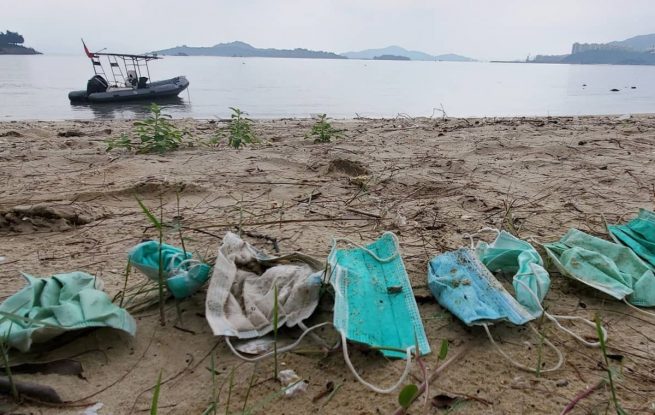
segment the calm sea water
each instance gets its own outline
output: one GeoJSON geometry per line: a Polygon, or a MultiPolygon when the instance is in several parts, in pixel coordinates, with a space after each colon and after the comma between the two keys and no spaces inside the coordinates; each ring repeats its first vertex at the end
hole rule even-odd
{"type": "MultiPolygon", "coordinates": [[[[372,117],[393,117],[400,113],[412,116],[431,116],[434,108],[442,105],[449,116],[585,115],[600,114],[655,113],[655,66],[570,65],[383,61],[194,57],[167,57],[150,65],[153,81],[186,74],[190,82],[189,92],[182,92],[179,100],[165,105],[166,111],[176,117],[212,118],[229,116],[229,106],[239,107],[255,118],[304,117],[319,113],[326,113],[333,118],[372,117]],[[609,92],[616,87],[620,92],[609,92]]],[[[88,78],[93,74],[89,60],[83,56],[42,56],[0,56],[0,120],[37,119],[43,120],[138,117],[145,112],[146,105],[71,105],[66,95],[71,90],[84,89],[88,78]]]]}

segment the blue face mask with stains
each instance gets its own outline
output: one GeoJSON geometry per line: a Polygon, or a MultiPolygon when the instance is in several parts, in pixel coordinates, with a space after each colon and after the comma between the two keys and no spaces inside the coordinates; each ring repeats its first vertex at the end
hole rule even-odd
{"type": "Polygon", "coordinates": [[[428,265],[428,285],[432,293],[439,303],[467,325],[484,325],[500,321],[508,321],[517,325],[522,325],[536,318],[529,310],[518,302],[500,283],[483,264],[473,250],[466,248],[462,248],[455,251],[447,252],[433,258],[428,265]]]}

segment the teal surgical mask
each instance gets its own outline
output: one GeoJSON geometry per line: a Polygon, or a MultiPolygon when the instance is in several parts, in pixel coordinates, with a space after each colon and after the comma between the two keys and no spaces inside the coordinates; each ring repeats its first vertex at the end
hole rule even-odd
{"type": "MultiPolygon", "coordinates": [[[[499,353],[515,366],[524,370],[534,372],[535,369],[517,362],[509,356],[497,345],[492,336],[488,326],[495,323],[506,321],[518,325],[524,325],[537,317],[515,299],[490,272],[480,261],[473,250],[466,248],[462,248],[455,251],[447,252],[434,257],[428,264],[428,285],[431,291],[441,306],[447,309],[468,326],[479,325],[484,328],[490,340],[499,353]]],[[[545,372],[555,371],[560,368],[563,362],[563,354],[551,343],[545,338],[544,343],[555,351],[558,357],[558,363],[553,367],[540,371],[545,372]]],[[[529,328],[536,334],[540,335],[530,323],[529,328]]]]}
{"type": "Polygon", "coordinates": [[[536,317],[541,316],[543,309],[541,305],[550,287],[550,278],[548,273],[544,268],[542,258],[531,244],[515,237],[508,232],[491,229],[497,232],[497,238],[489,244],[481,240],[475,247],[476,255],[485,266],[492,272],[498,272],[508,275],[513,275],[513,286],[516,298],[530,313],[536,317]]]}
{"type": "Polygon", "coordinates": [[[345,359],[357,379],[377,392],[387,393],[398,387],[408,372],[412,352],[417,345],[421,354],[430,353],[430,348],[404,264],[401,257],[397,239],[393,233],[386,232],[376,241],[366,246],[360,246],[351,241],[343,239],[335,239],[332,250],[328,258],[329,268],[329,281],[335,290],[335,298],[333,322],[336,329],[341,333],[345,359]],[[393,387],[385,389],[378,388],[363,381],[356,372],[350,362],[346,348],[346,339],[357,343],[361,343],[380,350],[384,356],[396,358],[407,358],[407,365],[403,378],[393,387]],[[356,247],[351,249],[337,249],[337,242],[346,242],[356,247]]]}
{"type": "Polygon", "coordinates": [[[655,212],[641,209],[637,217],[624,225],[612,225],[608,226],[609,233],[615,241],[624,245],[631,249],[652,268],[655,268],[655,212]]]}
{"type": "MultiPolygon", "coordinates": [[[[210,267],[206,264],[193,258],[192,254],[174,246],[162,243],[161,248],[162,276],[170,292],[175,298],[180,299],[188,297],[195,293],[209,278],[210,267]]],[[[128,253],[128,261],[151,280],[157,282],[159,278],[160,244],[156,241],[147,241],[134,246],[128,253]]]]}
{"type": "Polygon", "coordinates": [[[624,300],[636,306],[651,307],[655,306],[655,276],[652,270],[631,250],[627,247],[592,236],[572,228],[559,242],[544,245],[549,256],[562,274],[595,288],[619,300],[624,300]]]}

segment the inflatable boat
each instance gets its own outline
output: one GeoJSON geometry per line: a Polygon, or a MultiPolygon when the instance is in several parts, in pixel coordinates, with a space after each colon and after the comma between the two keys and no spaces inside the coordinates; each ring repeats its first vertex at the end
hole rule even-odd
{"type": "Polygon", "coordinates": [[[139,100],[155,101],[158,99],[175,97],[189,86],[189,82],[186,77],[182,76],[160,81],[151,82],[148,61],[162,58],[153,54],[137,55],[112,53],[90,52],[82,39],[85,53],[91,61],[95,75],[88,81],[86,90],[71,91],[68,96],[71,103],[115,103],[139,100]],[[108,66],[109,70],[105,71],[101,57],[108,66]]]}
{"type": "Polygon", "coordinates": [[[161,98],[168,98],[176,96],[188,87],[189,83],[185,76],[180,76],[165,80],[153,82],[142,81],[135,87],[110,87],[107,81],[100,75],[96,75],[88,81],[86,90],[73,91],[68,94],[69,100],[74,103],[87,102],[98,103],[122,102],[126,101],[143,100],[154,101],[161,98]]]}

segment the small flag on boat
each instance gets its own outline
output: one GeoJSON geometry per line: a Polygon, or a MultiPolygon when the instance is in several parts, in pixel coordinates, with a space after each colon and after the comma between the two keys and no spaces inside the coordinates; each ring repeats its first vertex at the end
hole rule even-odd
{"type": "Polygon", "coordinates": [[[82,41],[83,45],[85,53],[86,53],[87,57],[92,58],[94,57],[94,54],[90,52],[83,40],[82,41]]]}

